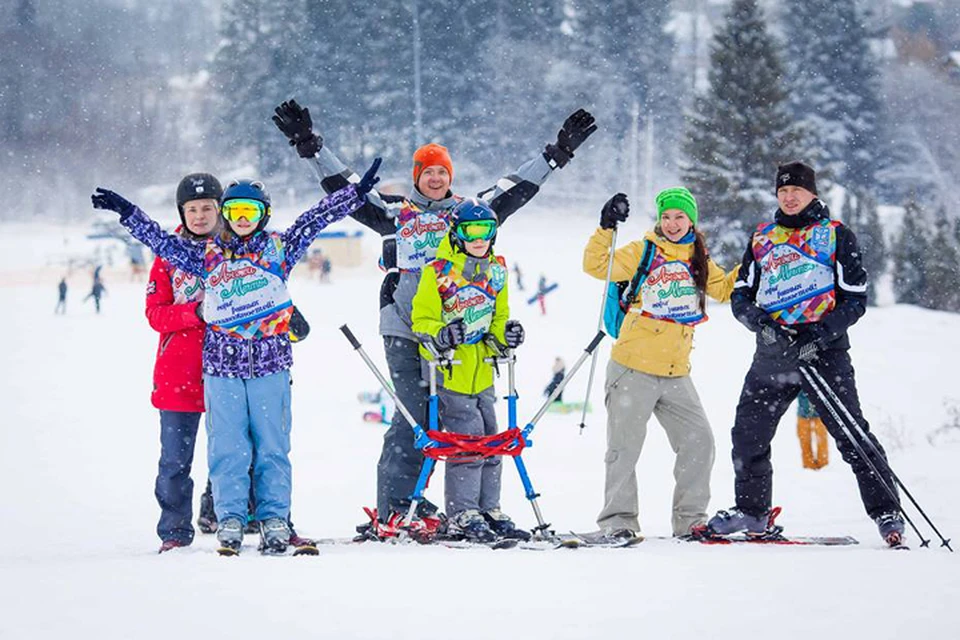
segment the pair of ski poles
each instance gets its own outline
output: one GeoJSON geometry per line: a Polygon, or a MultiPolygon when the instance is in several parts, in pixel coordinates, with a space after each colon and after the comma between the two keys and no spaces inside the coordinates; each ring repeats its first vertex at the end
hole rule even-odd
{"type": "Polygon", "coordinates": [[[919,538],[921,547],[929,547],[930,540],[925,538],[903,507],[895,488],[888,482],[887,477],[891,478],[896,486],[900,488],[941,541],[941,546],[953,552],[949,540],[943,536],[904,484],[890,466],[886,458],[860,424],[822,376],[813,364],[801,364],[799,370],[829,412],[859,456],[868,466],[887,494],[891,498],[919,538]],[[873,457],[868,456],[863,444],[865,443],[873,457]]]}
{"type": "MultiPolygon", "coordinates": [[[[904,509],[895,489],[888,482],[877,465],[867,454],[861,442],[865,443],[876,459],[896,485],[900,488],[940,540],[942,546],[951,551],[950,540],[943,536],[904,484],[891,468],[889,463],[859,423],[820,374],[815,367],[809,364],[800,365],[800,371],[828,410],[860,457],[864,460],[920,539],[922,547],[929,547],[930,540],[925,538],[904,509]]],[[[612,277],[618,230],[614,227],[612,237],[605,283],[598,321],[598,335],[603,335],[605,306],[607,293],[612,277]]],[[[585,400],[580,423],[581,432],[585,425],[586,412],[593,381],[598,353],[593,352],[585,400]]]]}
{"type": "MultiPolygon", "coordinates": [[[[378,380],[382,387],[393,399],[397,408],[411,426],[414,434],[414,445],[419,450],[437,445],[428,432],[439,430],[437,383],[436,368],[450,366],[458,362],[439,354],[433,359],[428,361],[430,392],[428,415],[428,430],[424,430],[420,423],[405,406],[346,324],[339,328],[351,345],[378,380]]],[[[536,425],[588,357],[592,355],[605,336],[604,332],[598,332],[572,367],[518,436],[524,446],[531,446],[530,436],[536,425]]],[[[550,524],[545,522],[537,500],[540,495],[534,488],[521,455],[512,456],[525,491],[525,497],[530,501],[537,523],[533,531],[536,538],[545,539],[550,537],[550,524]]],[[[515,383],[515,356],[509,348],[503,355],[485,360],[496,366],[506,363],[508,370],[508,429],[517,429],[517,395],[515,383]]],[[[410,497],[411,503],[404,520],[404,526],[409,528],[415,517],[416,511],[436,462],[431,456],[425,456],[417,482],[410,497]]]]}

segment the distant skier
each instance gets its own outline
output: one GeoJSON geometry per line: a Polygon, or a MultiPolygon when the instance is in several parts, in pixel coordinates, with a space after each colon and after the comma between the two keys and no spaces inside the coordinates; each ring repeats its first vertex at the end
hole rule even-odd
{"type": "MultiPolygon", "coordinates": [[[[451,158],[447,148],[430,142],[413,153],[412,187],[407,198],[373,192],[364,206],[351,215],[359,222],[380,234],[383,238],[382,257],[386,274],[380,290],[380,329],[391,379],[401,402],[422,425],[426,419],[427,390],[421,383],[418,343],[410,328],[411,305],[423,268],[436,258],[438,248],[451,227],[451,211],[462,198],[451,191],[454,174],[451,158]]],[[[592,115],[581,108],[566,118],[555,142],[480,195],[495,212],[500,225],[532,198],[552,173],[568,164],[580,146],[597,128],[592,115]]],[[[405,515],[423,458],[414,445],[413,430],[399,411],[385,435],[377,470],[377,513],[369,528],[375,538],[396,536],[396,526],[405,515]]],[[[291,100],[278,106],[273,121],[301,156],[313,163],[326,192],[341,188],[356,176],[324,143],[323,138],[313,132],[310,112],[291,100]]],[[[434,516],[437,507],[426,501],[420,503],[419,516],[434,516]]]]}
{"type": "Polygon", "coordinates": [[[513,270],[517,284],[517,288],[520,292],[525,290],[523,283],[523,276],[522,272],[518,263],[514,263],[513,270]]]}
{"type": "Polygon", "coordinates": [[[883,450],[862,414],[850,355],[847,331],[866,311],[867,276],[855,234],[840,222],[831,219],[827,206],[818,198],[814,169],[800,161],[778,166],[774,186],[779,205],[772,222],[761,223],[754,232],[744,254],[732,300],[733,312],[739,321],[756,334],[756,350],[742,390],[732,434],[736,507],[720,512],[709,521],[709,528],[721,536],[742,531],[761,535],[767,530],[772,502],[773,471],[770,446],[780,420],[801,389],[807,393],[835,441],[843,460],[850,464],[857,479],[864,509],[877,525],[881,537],[892,547],[902,543],[904,524],[897,498],[883,487],[896,491],[883,450]],[[801,366],[812,369],[826,381],[869,439],[862,446],[881,476],[877,476],[851,443],[801,370],[801,366]]]}
{"type": "Polygon", "coordinates": [[[535,298],[539,305],[541,311],[541,315],[546,315],[545,299],[547,294],[554,290],[557,286],[556,283],[548,285],[545,275],[541,274],[538,281],[537,292],[535,298]]]}
{"type": "Polygon", "coordinates": [[[66,297],[68,289],[65,277],[62,277],[58,285],[58,301],[55,310],[55,314],[65,314],[66,310],[66,297]]]}
{"type": "Polygon", "coordinates": [[[106,288],[99,276],[100,270],[99,266],[95,272],[91,290],[89,294],[84,298],[84,302],[92,298],[94,301],[96,312],[99,315],[101,308],[100,304],[101,298],[106,292],[106,288]]]}
{"type": "MultiPolygon", "coordinates": [[[[557,357],[552,368],[552,379],[544,390],[544,395],[549,397],[559,385],[562,381],[565,375],[565,364],[561,357],[557,357]]],[[[561,391],[553,401],[557,403],[562,403],[563,392],[561,391]]]]}
{"type": "Polygon", "coordinates": [[[805,392],[801,391],[798,396],[797,431],[801,449],[803,467],[816,470],[827,466],[829,458],[829,450],[826,427],[805,392]]]}

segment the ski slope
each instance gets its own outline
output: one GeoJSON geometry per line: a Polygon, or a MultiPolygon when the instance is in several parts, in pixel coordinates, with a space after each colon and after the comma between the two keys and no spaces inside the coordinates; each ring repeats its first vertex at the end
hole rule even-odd
{"type": "MultiPolygon", "coordinates": [[[[682,639],[763,637],[790,638],[960,638],[960,563],[943,549],[886,550],[860,504],[853,475],[833,449],[829,467],[817,472],[802,470],[792,413],[785,418],[774,444],[775,502],[785,509],[779,521],[793,534],[853,534],[862,544],[847,548],[713,547],[653,540],[626,550],[499,551],[387,545],[323,546],[319,558],[262,558],[252,550],[233,560],[216,556],[213,537],[199,535],[192,547],[159,556],[153,486],[159,449],[159,419],[149,400],[156,337],[143,318],[143,284],[112,268],[103,273],[108,291],[100,317],[79,301],[89,287],[90,273],[73,274],[66,316],[53,316],[59,269],[46,267],[46,257],[65,248],[88,250],[80,229],[23,225],[0,226],[0,321],[5,341],[0,396],[5,411],[0,429],[0,638],[223,638],[234,637],[339,638],[588,638],[643,637],[682,639]]],[[[291,286],[295,300],[313,326],[311,336],[295,348],[293,407],[294,520],[301,534],[316,537],[349,537],[372,499],[383,426],[363,422],[357,392],[376,389],[376,381],[336,328],[347,322],[373,359],[385,368],[377,322],[379,240],[366,234],[366,268],[334,271],[331,284],[321,285],[296,271],[291,286]]],[[[960,316],[900,306],[873,309],[850,331],[864,411],[888,448],[892,465],[944,533],[960,535],[960,437],[929,444],[927,436],[949,418],[945,402],[960,403],[953,362],[960,351],[960,316]]],[[[527,291],[513,296],[513,316],[525,324],[528,342],[517,350],[521,421],[536,413],[556,355],[571,366],[595,332],[601,284],[580,273],[581,251],[595,218],[529,207],[510,220],[498,240],[498,250],[523,268],[527,291]],[[541,272],[561,286],[547,297],[548,316],[526,302],[541,272]]],[[[578,430],[579,415],[549,414],[538,424],[525,459],[545,516],[557,530],[592,530],[602,497],[605,422],[601,382],[610,344],[602,346],[586,429],[578,430]]],[[[752,352],[752,336],[733,319],[727,305],[712,305],[711,320],[697,330],[692,372],[718,440],[711,511],[733,504],[729,432],[738,395],[752,352]]],[[[639,468],[644,534],[668,536],[673,457],[661,429],[652,424],[639,468]]],[[[511,462],[505,461],[503,508],[525,527],[535,523],[511,462]]],[[[567,389],[569,400],[582,399],[588,374],[586,367],[567,389]]],[[[198,486],[206,481],[204,441],[201,436],[194,469],[198,486]]],[[[620,238],[639,238],[646,223],[631,219],[620,238]]],[[[435,475],[427,496],[442,504],[442,474],[435,475]]]]}

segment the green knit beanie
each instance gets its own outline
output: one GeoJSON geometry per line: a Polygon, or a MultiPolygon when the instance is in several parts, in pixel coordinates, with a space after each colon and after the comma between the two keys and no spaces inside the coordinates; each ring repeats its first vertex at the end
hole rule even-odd
{"type": "Polygon", "coordinates": [[[657,222],[659,223],[664,211],[672,209],[677,209],[683,211],[688,217],[693,225],[696,226],[698,221],[698,209],[696,200],[690,191],[683,187],[673,187],[662,190],[656,195],[657,213],[657,222]]]}

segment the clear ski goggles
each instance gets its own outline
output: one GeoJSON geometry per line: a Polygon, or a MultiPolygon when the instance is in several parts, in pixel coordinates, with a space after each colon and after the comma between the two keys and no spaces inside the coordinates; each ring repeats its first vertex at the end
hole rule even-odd
{"type": "Polygon", "coordinates": [[[234,222],[239,221],[242,217],[251,223],[256,223],[260,221],[266,213],[266,206],[260,201],[249,199],[232,199],[223,203],[221,207],[221,213],[223,217],[229,221],[234,222]]]}
{"type": "Polygon", "coordinates": [[[497,222],[492,220],[478,220],[459,223],[455,228],[457,237],[462,241],[467,242],[471,242],[481,240],[489,241],[496,235],[497,229],[497,222]]]}

